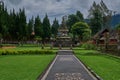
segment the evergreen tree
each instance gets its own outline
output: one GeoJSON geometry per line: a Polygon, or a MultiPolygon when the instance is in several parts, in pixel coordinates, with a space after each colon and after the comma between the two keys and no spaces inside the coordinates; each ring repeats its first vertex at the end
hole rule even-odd
{"type": "Polygon", "coordinates": [[[34,23],[33,16],[29,21],[28,25],[27,26],[27,37],[29,40],[31,36],[33,31],[34,23]]]}
{"type": "Polygon", "coordinates": [[[19,22],[19,20],[17,15],[17,19],[16,17],[15,10],[13,8],[13,11],[10,11],[9,20],[9,27],[8,31],[9,29],[10,39],[13,40],[17,39],[18,33],[17,29],[18,31],[18,28],[16,28],[16,24],[17,22],[17,26],[18,25],[17,21],[19,22]],[[18,19],[16,22],[15,22],[16,18],[17,20],[18,19]]]}
{"type": "Polygon", "coordinates": [[[51,35],[50,23],[48,18],[47,13],[45,17],[43,20],[43,34],[42,38],[45,39],[50,39],[51,35]]]}
{"type": "Polygon", "coordinates": [[[14,8],[12,12],[10,9],[10,14],[8,14],[7,9],[7,8],[0,4],[0,34],[2,37],[3,38],[7,40],[16,40],[20,39],[20,40],[26,37],[26,19],[25,10],[23,9],[24,10],[19,9],[21,10],[17,13],[16,14],[14,8]]]}
{"type": "Polygon", "coordinates": [[[79,22],[79,19],[76,15],[72,14],[68,16],[68,19],[67,24],[69,28],[69,32],[71,29],[72,25],[73,25],[77,22],[79,22]]]}
{"type": "Polygon", "coordinates": [[[78,12],[77,10],[76,15],[79,19],[79,23],[80,22],[84,21],[83,15],[79,10],[78,12]]]}
{"type": "Polygon", "coordinates": [[[38,15],[35,19],[34,29],[35,33],[35,36],[38,37],[42,37],[43,32],[42,29],[42,24],[39,16],[38,15]]]}
{"type": "Polygon", "coordinates": [[[92,35],[96,34],[99,30],[106,28],[109,28],[110,27],[110,23],[112,16],[112,11],[108,9],[104,2],[102,1],[104,0],[101,0],[100,4],[96,4],[96,2],[94,1],[92,6],[91,7],[89,11],[89,15],[88,16],[90,19],[90,24],[92,31],[92,35]]]}
{"type": "Polygon", "coordinates": [[[4,3],[3,2],[0,6],[0,34],[1,34],[3,39],[7,36],[8,32],[8,26],[7,28],[8,22],[7,18],[8,20],[8,15],[7,8],[4,7],[4,3]]]}
{"type": "Polygon", "coordinates": [[[3,31],[4,39],[8,39],[9,34],[8,29],[9,31],[9,15],[7,11],[7,8],[5,8],[4,15],[4,20],[3,31]]]}
{"type": "MultiPolygon", "coordinates": [[[[68,16],[67,25],[69,28],[69,30],[71,30],[71,27],[77,22],[83,22],[84,21],[83,14],[79,11],[77,11],[76,14],[72,14],[68,16]]],[[[72,31],[70,31],[70,32],[71,32],[72,31]]]]}
{"type": "Polygon", "coordinates": [[[57,19],[56,21],[56,17],[55,20],[54,20],[52,25],[51,32],[54,38],[56,38],[58,31],[59,24],[57,19]]]}
{"type": "Polygon", "coordinates": [[[90,24],[92,31],[92,35],[96,34],[98,31],[102,29],[102,15],[97,8],[93,13],[93,16],[90,20],[90,24]]]}
{"type": "Polygon", "coordinates": [[[20,40],[24,40],[25,39],[27,34],[27,30],[25,29],[27,29],[26,24],[26,19],[25,10],[23,9],[22,11],[20,8],[19,13],[19,36],[20,34],[19,38],[20,40]]]}

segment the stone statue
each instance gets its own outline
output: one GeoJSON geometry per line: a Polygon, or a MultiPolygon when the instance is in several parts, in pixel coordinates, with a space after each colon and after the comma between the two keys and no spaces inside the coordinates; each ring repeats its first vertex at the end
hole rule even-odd
{"type": "Polygon", "coordinates": [[[55,46],[60,48],[61,50],[62,48],[63,47],[71,47],[72,43],[72,38],[68,35],[69,29],[68,29],[66,24],[67,18],[67,16],[63,16],[62,18],[62,22],[60,27],[58,29],[58,34],[60,35],[57,36],[55,44],[54,43],[55,46]]]}
{"type": "Polygon", "coordinates": [[[67,16],[63,16],[62,18],[62,22],[61,27],[66,28],[66,24],[67,16]]]}

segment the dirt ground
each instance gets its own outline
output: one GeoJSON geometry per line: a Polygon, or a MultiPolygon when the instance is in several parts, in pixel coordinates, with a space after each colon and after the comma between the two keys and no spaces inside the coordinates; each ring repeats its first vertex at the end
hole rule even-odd
{"type": "Polygon", "coordinates": [[[7,49],[16,48],[16,46],[4,46],[6,47],[2,47],[2,49],[7,49]]]}

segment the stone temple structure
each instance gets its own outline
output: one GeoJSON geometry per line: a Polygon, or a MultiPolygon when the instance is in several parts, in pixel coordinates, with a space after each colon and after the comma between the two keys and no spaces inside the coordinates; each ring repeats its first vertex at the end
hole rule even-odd
{"type": "Polygon", "coordinates": [[[54,46],[59,47],[71,47],[72,45],[72,39],[68,34],[69,31],[66,25],[66,20],[65,15],[62,19],[62,23],[60,27],[58,29],[58,33],[55,44],[54,45],[54,46]]]}

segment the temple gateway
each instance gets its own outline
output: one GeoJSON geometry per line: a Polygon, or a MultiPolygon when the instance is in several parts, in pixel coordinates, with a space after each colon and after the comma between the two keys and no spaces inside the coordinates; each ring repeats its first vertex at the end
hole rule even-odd
{"type": "Polygon", "coordinates": [[[54,45],[54,46],[59,47],[68,47],[72,46],[72,39],[68,34],[69,31],[66,25],[66,18],[65,15],[62,19],[62,23],[60,27],[58,29],[58,33],[55,44],[54,45]]]}

